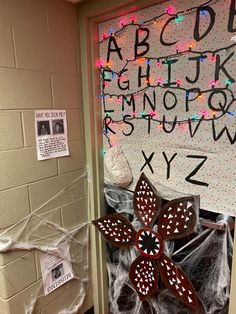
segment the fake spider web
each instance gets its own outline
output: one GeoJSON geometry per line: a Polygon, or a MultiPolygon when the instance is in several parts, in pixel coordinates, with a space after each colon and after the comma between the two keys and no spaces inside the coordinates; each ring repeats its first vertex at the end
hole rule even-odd
{"type": "MultiPolygon", "coordinates": [[[[230,286],[231,266],[233,250],[233,242],[229,227],[226,222],[226,231],[220,232],[215,229],[206,229],[204,230],[199,227],[193,239],[188,241],[184,246],[177,250],[174,249],[174,241],[166,241],[165,246],[165,253],[175,261],[187,275],[193,284],[198,294],[201,304],[199,313],[206,314],[227,314],[230,292],[230,286]]],[[[108,244],[107,255],[108,291],[109,309],[111,313],[116,314],[120,313],[127,314],[142,314],[146,313],[155,314],[189,314],[193,312],[176,299],[163,284],[159,286],[159,291],[154,294],[152,298],[141,302],[129,279],[129,272],[130,266],[139,254],[133,247],[129,249],[115,249],[108,244]]],[[[124,214],[130,221],[136,231],[142,226],[133,213],[133,193],[127,191],[110,185],[105,187],[105,196],[109,210],[124,214]]],[[[153,230],[158,230],[155,224],[153,230]]]]}

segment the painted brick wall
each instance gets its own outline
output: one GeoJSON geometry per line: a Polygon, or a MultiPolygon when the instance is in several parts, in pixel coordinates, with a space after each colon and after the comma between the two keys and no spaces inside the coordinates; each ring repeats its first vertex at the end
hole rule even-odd
{"type": "MultiPolygon", "coordinates": [[[[77,63],[78,24],[76,7],[62,0],[0,0],[0,154],[0,230],[12,225],[26,216],[32,211],[74,180],[85,169],[85,153],[82,106],[79,77],[77,63]],[[58,109],[66,109],[67,113],[69,144],[71,156],[37,162],[34,129],[34,109],[58,109]]],[[[25,313],[24,303],[36,292],[41,282],[39,263],[40,252],[34,250],[30,252],[24,251],[14,251],[4,254],[0,254],[0,313],[14,313],[21,314],[25,313]]],[[[83,197],[81,201],[68,202],[65,197],[63,204],[59,203],[53,206],[45,208],[44,218],[49,219],[67,228],[87,220],[87,211],[86,192],[81,184],[77,193],[83,197]]],[[[48,313],[55,314],[62,308],[71,302],[78,291],[75,283],[70,282],[37,303],[37,313],[44,314],[48,313]]]]}

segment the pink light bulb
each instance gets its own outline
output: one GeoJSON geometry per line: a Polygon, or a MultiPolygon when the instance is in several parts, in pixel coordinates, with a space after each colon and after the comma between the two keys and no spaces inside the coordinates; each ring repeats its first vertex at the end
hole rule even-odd
{"type": "Polygon", "coordinates": [[[135,18],[137,17],[133,16],[130,18],[131,22],[133,22],[137,19],[135,18]]]}
{"type": "Polygon", "coordinates": [[[180,86],[182,82],[181,80],[177,80],[176,82],[178,87],[179,86],[180,86]]]}
{"type": "Polygon", "coordinates": [[[214,87],[215,87],[216,83],[216,82],[217,81],[214,80],[210,81],[211,86],[214,87]]]}
{"type": "Polygon", "coordinates": [[[207,112],[205,110],[201,110],[203,111],[200,111],[200,115],[205,116],[207,115],[207,112]]]}
{"type": "Polygon", "coordinates": [[[166,13],[172,15],[174,12],[174,7],[172,6],[168,6],[166,10],[166,13]]]}
{"type": "Polygon", "coordinates": [[[213,62],[217,61],[216,60],[216,56],[215,55],[211,55],[213,56],[210,56],[210,60],[213,62]]]}
{"type": "Polygon", "coordinates": [[[104,65],[104,61],[100,60],[99,59],[96,63],[96,64],[98,67],[102,67],[104,65]]]}

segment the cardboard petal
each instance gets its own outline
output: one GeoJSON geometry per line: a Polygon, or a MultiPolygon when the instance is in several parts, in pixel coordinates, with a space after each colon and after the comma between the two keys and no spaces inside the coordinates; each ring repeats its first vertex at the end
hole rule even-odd
{"type": "Polygon", "coordinates": [[[133,285],[138,294],[141,301],[145,300],[151,297],[154,293],[158,291],[158,280],[159,276],[157,268],[154,262],[150,260],[147,259],[141,255],[140,256],[136,258],[134,262],[131,265],[129,275],[131,282],[133,285]]]}
{"type": "Polygon", "coordinates": [[[192,310],[198,310],[199,306],[197,295],[194,288],[192,284],[185,273],[170,259],[163,253],[157,261],[156,259],[157,266],[163,283],[178,299],[192,310]]]}
{"type": "Polygon", "coordinates": [[[173,200],[164,205],[160,213],[159,218],[159,224],[158,231],[164,240],[172,239],[176,239],[184,237],[192,233],[193,232],[197,222],[196,212],[195,210],[198,205],[199,207],[199,199],[198,195],[193,197],[186,197],[173,200]]]}
{"type": "Polygon", "coordinates": [[[136,236],[136,232],[127,218],[120,214],[110,214],[98,219],[91,222],[96,226],[96,227],[103,235],[106,240],[113,245],[117,247],[129,247],[133,245],[135,241],[136,236]]]}
{"type": "Polygon", "coordinates": [[[133,199],[133,203],[135,212],[137,217],[140,221],[145,227],[151,228],[157,217],[161,206],[161,199],[157,194],[154,188],[150,182],[147,178],[144,173],[142,173],[136,186],[133,199]]]}

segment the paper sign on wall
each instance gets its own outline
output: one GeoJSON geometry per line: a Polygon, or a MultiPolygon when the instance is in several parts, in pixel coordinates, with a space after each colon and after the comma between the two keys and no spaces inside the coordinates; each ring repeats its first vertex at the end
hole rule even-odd
{"type": "Polygon", "coordinates": [[[59,157],[65,156],[69,156],[68,141],[67,135],[67,131],[66,110],[44,110],[42,111],[35,111],[35,130],[36,136],[37,156],[38,160],[42,160],[59,157]]]}
{"type": "Polygon", "coordinates": [[[46,254],[42,256],[40,262],[43,281],[44,287],[44,294],[47,295],[67,282],[74,278],[74,275],[72,270],[69,251],[69,247],[67,243],[60,244],[59,250],[62,254],[63,258],[58,257],[54,255],[46,254]]]}

